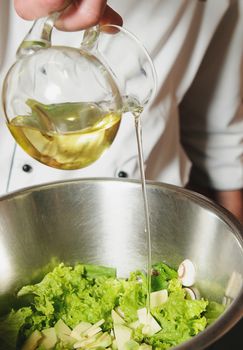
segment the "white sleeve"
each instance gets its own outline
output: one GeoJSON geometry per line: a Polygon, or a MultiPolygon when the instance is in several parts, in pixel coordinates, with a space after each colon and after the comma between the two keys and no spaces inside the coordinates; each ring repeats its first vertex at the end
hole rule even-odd
{"type": "Polygon", "coordinates": [[[197,184],[205,187],[209,187],[218,190],[230,190],[243,188],[243,103],[242,98],[243,78],[242,74],[243,66],[243,1],[234,1],[217,29],[195,79],[180,105],[181,119],[181,141],[193,165],[192,171],[193,177],[197,184]]]}

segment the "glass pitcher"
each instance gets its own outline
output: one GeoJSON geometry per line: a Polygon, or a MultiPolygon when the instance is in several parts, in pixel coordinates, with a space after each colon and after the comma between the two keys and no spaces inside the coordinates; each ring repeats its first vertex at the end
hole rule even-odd
{"type": "Polygon", "coordinates": [[[52,42],[54,24],[58,14],[56,13],[49,17],[37,20],[17,50],[17,59],[6,75],[3,86],[3,108],[8,127],[18,144],[31,156],[37,160],[49,166],[61,169],[78,169],[87,166],[97,160],[112,143],[118,131],[122,114],[129,111],[138,116],[144,107],[150,100],[154,92],[156,79],[153,64],[147,52],[135,37],[123,28],[113,25],[106,25],[93,27],[85,31],[73,33],[66,33],[55,31],[57,44],[52,42]],[[70,46],[70,38],[75,35],[76,44],[70,46]],[[58,33],[60,37],[58,43],[58,33]]]}

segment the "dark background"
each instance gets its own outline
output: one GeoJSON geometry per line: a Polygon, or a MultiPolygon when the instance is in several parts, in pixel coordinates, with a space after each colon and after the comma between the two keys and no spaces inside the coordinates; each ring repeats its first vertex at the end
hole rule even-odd
{"type": "Polygon", "coordinates": [[[216,342],[206,349],[204,350],[243,350],[243,319],[240,320],[232,329],[216,342]]]}

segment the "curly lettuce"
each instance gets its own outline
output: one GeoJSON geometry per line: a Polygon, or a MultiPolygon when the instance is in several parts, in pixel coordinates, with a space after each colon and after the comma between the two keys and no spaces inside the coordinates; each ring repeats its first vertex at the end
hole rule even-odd
{"type": "MultiPolygon", "coordinates": [[[[42,281],[36,284],[24,286],[18,293],[18,297],[31,296],[29,305],[13,311],[1,321],[0,332],[1,343],[0,349],[16,349],[16,346],[27,338],[35,331],[40,331],[54,326],[60,319],[64,321],[66,325],[72,329],[81,322],[87,322],[94,324],[102,319],[106,320],[102,325],[102,330],[110,332],[113,327],[113,322],[111,314],[112,310],[117,309],[122,315],[124,322],[129,326],[138,320],[138,310],[145,307],[147,296],[147,280],[146,275],[139,271],[132,272],[128,279],[116,278],[116,269],[101,266],[78,264],[72,267],[61,263],[50,272],[46,274],[42,281]]],[[[153,349],[167,349],[193,337],[201,331],[222,313],[224,309],[222,305],[202,299],[198,300],[191,300],[187,298],[186,293],[177,277],[177,272],[163,263],[153,265],[152,291],[165,288],[168,292],[168,299],[162,304],[151,309],[151,314],[161,327],[160,331],[149,337],[143,334],[141,326],[133,328],[133,341],[140,343],[144,342],[151,345],[153,349]]]]}

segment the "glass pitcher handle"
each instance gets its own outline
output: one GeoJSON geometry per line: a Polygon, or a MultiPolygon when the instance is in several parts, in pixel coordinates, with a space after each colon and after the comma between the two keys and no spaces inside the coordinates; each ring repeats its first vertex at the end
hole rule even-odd
{"type": "MultiPolygon", "coordinates": [[[[17,50],[16,54],[17,58],[26,55],[31,54],[41,48],[47,48],[51,46],[51,41],[52,31],[56,21],[61,13],[62,12],[56,12],[47,17],[41,18],[35,21],[32,26],[30,30],[24,38],[17,50]]],[[[99,25],[86,29],[84,32],[83,39],[81,43],[81,48],[88,50],[94,49],[100,32],[99,25]]]]}
{"type": "Polygon", "coordinates": [[[53,28],[56,21],[60,14],[60,12],[56,12],[47,17],[41,18],[35,21],[32,26],[30,30],[24,38],[17,50],[16,54],[17,58],[26,55],[31,54],[41,48],[47,48],[51,46],[51,37],[53,28]]]}
{"type": "Polygon", "coordinates": [[[100,27],[101,26],[97,25],[95,26],[94,26],[85,30],[84,32],[83,39],[81,43],[81,47],[82,49],[91,50],[95,48],[96,48],[96,46],[100,32],[100,27]]]}

